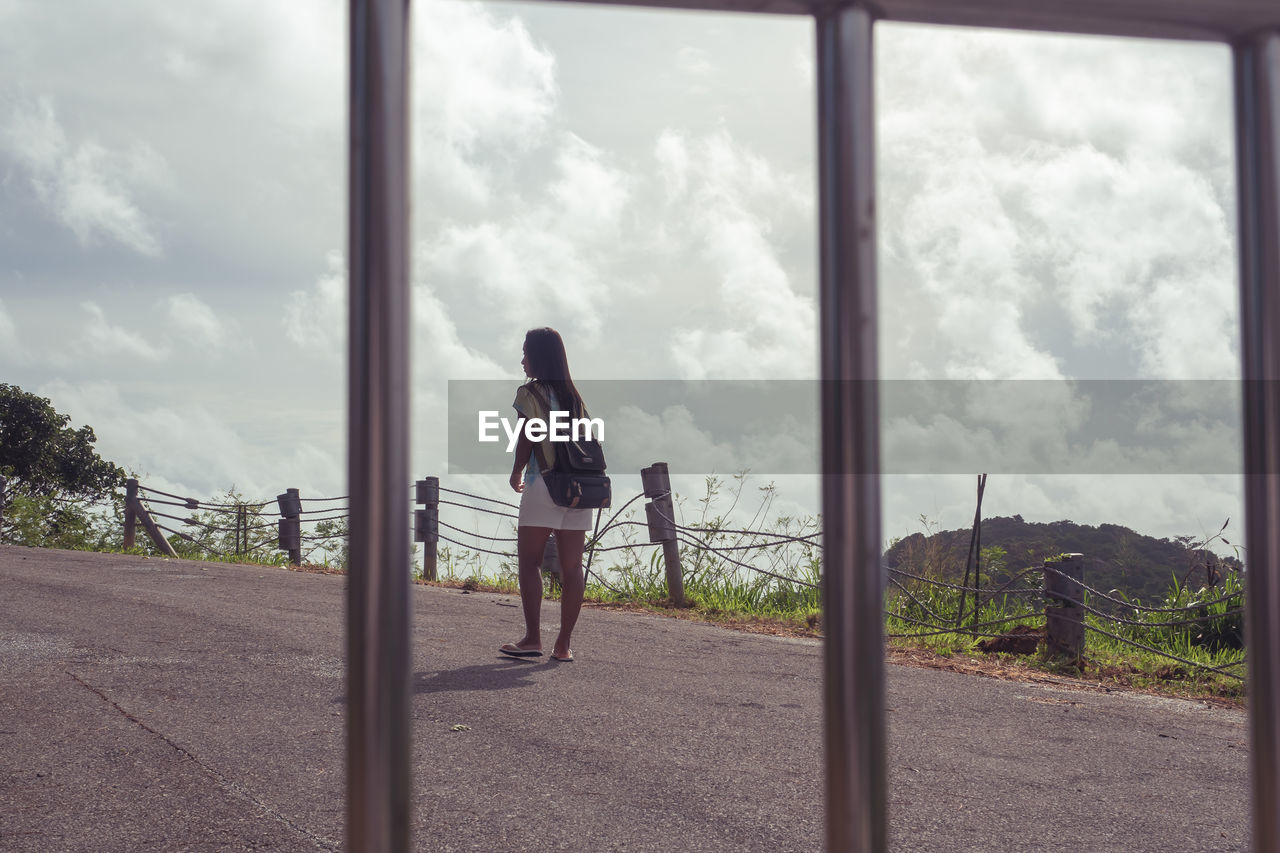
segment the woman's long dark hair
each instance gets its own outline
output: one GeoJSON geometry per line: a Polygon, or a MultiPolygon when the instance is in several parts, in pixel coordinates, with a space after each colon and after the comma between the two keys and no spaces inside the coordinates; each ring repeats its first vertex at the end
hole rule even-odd
{"type": "Polygon", "coordinates": [[[571,378],[565,348],[560,334],[550,326],[528,330],[524,342],[524,353],[527,359],[529,372],[533,378],[551,387],[555,392],[560,405],[569,407],[572,416],[583,416],[585,409],[584,403],[571,378]]]}

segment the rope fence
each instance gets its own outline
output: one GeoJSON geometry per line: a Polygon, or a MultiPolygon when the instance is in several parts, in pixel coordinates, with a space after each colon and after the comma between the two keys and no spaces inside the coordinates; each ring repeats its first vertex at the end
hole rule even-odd
{"type": "MultiPolygon", "coordinates": [[[[1130,601],[1116,591],[1103,591],[1083,582],[1082,562],[1069,560],[1022,569],[985,588],[929,576],[897,566],[883,566],[889,638],[925,638],[953,634],[991,641],[1010,638],[1007,627],[1023,626],[1022,638],[1042,639],[1047,649],[1081,660],[1087,633],[1199,670],[1242,680],[1243,659],[1217,667],[1142,641],[1141,632],[1202,632],[1187,643],[1211,633],[1222,642],[1242,647],[1243,593],[1210,591],[1182,606],[1152,606],[1130,601]]],[[[654,570],[645,550],[660,549],[669,597],[678,606],[684,606],[684,582],[747,582],[761,593],[798,597],[820,604],[821,530],[726,528],[717,522],[686,524],[678,519],[665,463],[641,471],[643,490],[604,518],[599,509],[584,550],[585,575],[620,597],[654,588],[635,573],[654,570]],[[598,555],[627,553],[604,571],[595,566],[598,555]],[[632,519],[629,512],[642,499],[646,521],[632,519]]],[[[275,549],[295,565],[318,556],[344,564],[350,497],[303,497],[293,488],[271,500],[201,500],[130,481],[126,498],[126,544],[131,547],[131,525],[140,520],[161,551],[176,556],[211,555],[229,560],[275,549]]],[[[437,579],[441,541],[448,572],[469,562],[478,573],[485,558],[500,558],[505,572],[517,566],[517,503],[441,486],[437,477],[415,482],[414,539],[424,545],[423,577],[437,579]],[[487,533],[473,527],[487,517],[494,526],[487,533]],[[440,519],[440,507],[450,507],[451,521],[440,519]],[[462,520],[470,512],[473,528],[462,520]]],[[[553,536],[542,562],[543,570],[559,576],[553,536]]]]}
{"type": "Polygon", "coordinates": [[[344,550],[348,511],[335,503],[347,500],[347,496],[300,498],[293,489],[273,500],[242,500],[233,494],[234,502],[202,499],[173,493],[130,479],[126,487],[125,547],[134,547],[134,526],[140,520],[150,536],[151,526],[179,540],[162,542],[151,536],[158,551],[175,556],[213,556],[226,559],[256,555],[268,549],[285,551],[282,557],[295,564],[301,564],[305,550],[308,560],[320,554],[339,554],[344,550]],[[282,516],[283,500],[290,497],[297,502],[298,511],[291,516],[282,516]],[[156,507],[190,510],[188,515],[178,515],[156,507]],[[317,505],[312,512],[302,513],[302,502],[317,505]]]}

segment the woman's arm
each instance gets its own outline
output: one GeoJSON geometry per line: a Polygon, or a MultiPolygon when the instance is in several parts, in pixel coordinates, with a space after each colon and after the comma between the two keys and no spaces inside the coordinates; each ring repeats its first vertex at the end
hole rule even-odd
{"type": "Polygon", "coordinates": [[[522,492],[524,487],[523,480],[523,473],[530,459],[534,446],[525,433],[523,419],[517,424],[520,431],[517,446],[514,453],[513,469],[510,480],[510,484],[517,493],[522,492]]]}

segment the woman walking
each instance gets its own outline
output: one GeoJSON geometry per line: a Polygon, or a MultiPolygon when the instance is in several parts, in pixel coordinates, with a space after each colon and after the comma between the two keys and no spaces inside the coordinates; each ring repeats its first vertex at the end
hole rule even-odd
{"type": "MultiPolygon", "coordinates": [[[[518,525],[518,562],[519,582],[526,632],[518,642],[504,644],[498,651],[514,657],[541,657],[540,610],[543,592],[541,567],[544,549],[551,532],[555,532],[560,568],[561,598],[560,630],[553,645],[552,659],[563,663],[574,660],[569,641],[583,603],[584,577],[581,563],[587,530],[591,529],[591,509],[561,507],[554,503],[541,474],[554,466],[554,452],[548,441],[533,443],[521,428],[510,481],[512,488],[521,495],[518,525]]],[[[549,421],[551,411],[570,411],[570,417],[585,417],[585,406],[570,376],[562,337],[553,328],[545,327],[526,332],[522,365],[530,381],[519,387],[513,404],[521,418],[549,421]]]]}

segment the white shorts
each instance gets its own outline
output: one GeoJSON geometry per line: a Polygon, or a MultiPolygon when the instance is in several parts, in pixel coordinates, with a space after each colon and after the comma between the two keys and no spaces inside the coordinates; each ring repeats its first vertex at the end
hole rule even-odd
{"type": "Polygon", "coordinates": [[[521,496],[518,521],[518,527],[530,526],[550,528],[554,530],[591,530],[593,526],[592,509],[562,507],[555,504],[552,499],[541,475],[537,475],[532,482],[526,484],[521,496]]]}

